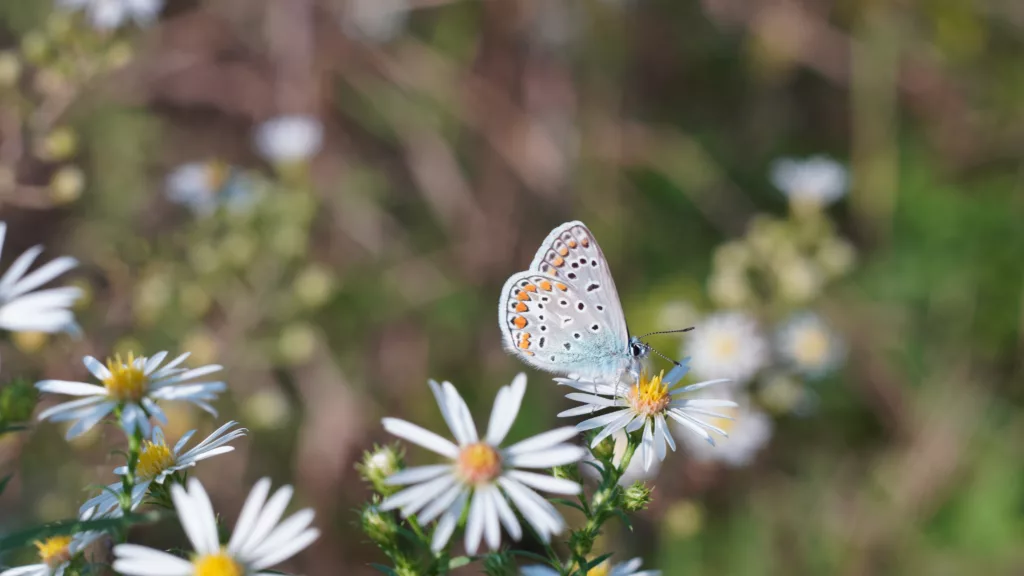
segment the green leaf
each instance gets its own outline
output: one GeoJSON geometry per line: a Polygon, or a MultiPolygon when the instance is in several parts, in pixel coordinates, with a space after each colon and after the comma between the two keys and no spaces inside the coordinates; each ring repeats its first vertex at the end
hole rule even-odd
{"type": "Polygon", "coordinates": [[[517,556],[520,556],[534,560],[548,565],[555,566],[550,558],[545,557],[535,553],[523,550],[510,550],[510,553],[517,556]]]}
{"type": "Polygon", "coordinates": [[[549,498],[549,501],[571,507],[580,511],[586,514],[586,510],[582,506],[575,502],[566,499],[560,498],[549,498]]]}
{"type": "Polygon", "coordinates": [[[7,476],[2,479],[0,479],[0,495],[2,495],[9,481],[13,478],[13,474],[7,476]]]}
{"type": "Polygon", "coordinates": [[[28,424],[6,424],[4,425],[0,425],[0,435],[11,432],[23,431],[28,429],[28,424]]]}
{"type": "Polygon", "coordinates": [[[370,566],[381,572],[390,576],[399,576],[392,568],[379,564],[375,563],[371,563],[370,566]]]}
{"type": "Polygon", "coordinates": [[[152,524],[174,515],[159,511],[153,511],[117,518],[108,518],[84,521],[76,520],[64,520],[38,526],[3,536],[0,540],[0,553],[28,545],[37,540],[41,540],[60,535],[68,535],[88,531],[103,531],[108,532],[116,529],[135,525],[152,524]]]}
{"type": "Polygon", "coordinates": [[[592,560],[587,563],[587,571],[588,571],[598,566],[613,555],[615,552],[610,552],[602,555],[592,560]]]}
{"type": "Polygon", "coordinates": [[[630,520],[623,510],[617,508],[612,510],[622,521],[628,529],[632,532],[633,528],[632,524],[630,520]]]}
{"type": "Polygon", "coordinates": [[[455,558],[450,559],[448,565],[448,569],[451,570],[470,564],[473,560],[471,557],[465,556],[460,556],[455,558]]]}

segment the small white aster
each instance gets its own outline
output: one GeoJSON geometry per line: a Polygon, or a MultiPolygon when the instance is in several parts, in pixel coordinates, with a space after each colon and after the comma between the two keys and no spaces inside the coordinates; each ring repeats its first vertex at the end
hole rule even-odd
{"type": "Polygon", "coordinates": [[[753,405],[748,398],[739,397],[738,408],[725,411],[733,418],[729,419],[712,419],[711,423],[727,431],[729,436],[712,449],[705,443],[692,440],[688,437],[684,437],[684,443],[688,454],[700,461],[718,461],[732,467],[741,467],[749,465],[772,437],[773,429],[773,422],[770,416],[753,405]]]}
{"type": "Polygon", "coordinates": [[[810,378],[821,377],[835,370],[845,357],[846,348],[842,338],[831,329],[819,315],[809,312],[802,312],[794,315],[779,328],[776,337],[778,352],[785,362],[796,371],[810,378]]]}
{"type": "Polygon", "coordinates": [[[408,468],[390,476],[385,482],[394,485],[414,485],[385,499],[379,507],[383,510],[401,509],[403,518],[413,515],[424,525],[440,517],[432,539],[432,549],[436,552],[443,549],[451,537],[466,505],[469,509],[465,535],[465,548],[469,554],[475,554],[483,539],[492,550],[499,548],[501,525],[517,542],[522,536],[522,528],[507,500],[511,501],[544,542],[549,542],[552,535],[561,533],[565,526],[564,520],[551,503],[536,493],[535,489],[558,494],[575,495],[581,491],[581,485],[569,480],[516,469],[521,468],[543,469],[579,462],[586,452],[581,448],[563,442],[578,434],[573,427],[564,427],[534,436],[505,448],[500,447],[519,412],[526,385],[526,376],[520,372],[511,384],[499,390],[492,409],[486,436],[481,439],[465,402],[449,382],[439,385],[431,380],[430,386],[444,419],[456,440],[455,444],[432,432],[404,420],[385,418],[382,424],[389,433],[446,457],[450,462],[443,464],[408,468]]]}
{"type": "Polygon", "coordinates": [[[240,211],[250,207],[257,197],[252,181],[243,174],[226,164],[214,160],[204,162],[189,162],[178,167],[168,174],[165,183],[166,196],[171,201],[186,207],[198,216],[206,216],[212,214],[219,207],[223,206],[233,211],[240,211]]]}
{"type": "Polygon", "coordinates": [[[681,387],[676,386],[689,370],[686,359],[666,376],[662,373],[652,377],[644,370],[634,384],[626,384],[621,382],[609,383],[595,380],[556,378],[556,382],[586,393],[570,393],[566,397],[583,405],[559,413],[560,418],[587,415],[609,408],[613,411],[583,421],[576,425],[577,430],[583,431],[600,428],[602,430],[592,439],[591,448],[595,447],[603,440],[621,430],[627,433],[643,430],[641,444],[635,457],[641,458],[644,471],[649,471],[656,457],[662,462],[667,454],[666,446],[675,452],[676,446],[667,424],[667,418],[674,420],[713,446],[715,442],[710,432],[726,435],[721,429],[708,424],[698,417],[728,417],[710,409],[736,407],[734,402],[726,400],[684,398],[683,396],[716,384],[726,383],[727,379],[712,380],[681,387]]]}
{"type": "Polygon", "coordinates": [[[768,345],[761,333],[755,320],[746,314],[738,312],[724,312],[708,316],[697,328],[685,346],[687,354],[692,358],[691,365],[695,374],[702,378],[726,378],[738,384],[743,384],[752,378],[768,361],[768,345]]]}
{"type": "Polygon", "coordinates": [[[155,21],[164,4],[163,0],[58,0],[58,6],[65,9],[85,11],[92,26],[98,30],[105,31],[117,28],[130,19],[141,25],[148,25],[155,21]]]}
{"type": "Polygon", "coordinates": [[[254,139],[257,150],[266,161],[276,163],[292,163],[306,161],[320,151],[323,138],[323,125],[317,117],[306,115],[285,115],[266,120],[256,128],[254,139]]]}
{"type": "MultiPolygon", "coordinates": [[[[54,536],[41,541],[34,541],[40,559],[39,563],[7,569],[0,572],[0,576],[63,576],[72,560],[91,544],[103,536],[103,532],[95,531],[88,531],[68,535],[54,536]]],[[[93,508],[80,514],[80,521],[102,518],[93,508]]]]}
{"type": "Polygon", "coordinates": [[[166,426],[168,420],[156,400],[189,402],[216,416],[217,412],[210,404],[227,387],[223,381],[191,381],[222,369],[220,365],[208,365],[192,369],[179,367],[190,354],[186,352],[161,367],[168,353],[164,350],[151,357],[136,357],[129,355],[126,361],[118,357],[108,360],[106,366],[91,356],[84,356],[83,363],[90,372],[103,385],[61,380],[44,380],[36,383],[36,388],[42,392],[80,396],[85,398],[56,405],[41,412],[38,419],[56,422],[76,420],[65,436],[70,439],[83,434],[117,408],[121,410],[120,424],[127,434],[133,434],[138,428],[147,436],[150,432],[150,416],[166,426]]]}
{"type": "Polygon", "coordinates": [[[770,169],[770,178],[774,186],[784,193],[791,201],[814,203],[820,205],[829,205],[846,195],[848,184],[848,174],[846,168],[838,162],[825,156],[819,155],[803,160],[786,158],[773,162],[770,169]]]}
{"type": "MultiPolygon", "coordinates": [[[[611,565],[607,560],[601,564],[591,569],[587,572],[587,576],[660,576],[662,571],[656,570],[639,570],[642,563],[642,559],[638,557],[616,565],[611,565]]],[[[542,565],[535,565],[520,568],[520,576],[559,576],[560,573],[550,567],[542,565]]]]}
{"type": "Polygon", "coordinates": [[[342,18],[342,28],[347,35],[361,40],[379,43],[385,43],[395,39],[404,31],[410,13],[411,5],[410,0],[347,0],[342,18]]]}
{"type": "Polygon", "coordinates": [[[209,497],[198,480],[193,478],[188,481],[188,490],[177,484],[171,487],[171,495],[184,530],[195,551],[189,560],[152,548],[131,544],[120,544],[114,547],[114,570],[127,576],[197,576],[216,575],[253,576],[270,573],[265,570],[293,556],[310,545],[319,537],[319,530],[310,527],[315,513],[311,508],[302,509],[281,522],[282,516],[293,494],[292,486],[284,486],[267,499],[271,483],[269,478],[263,478],[255,484],[244,504],[229,542],[225,547],[219,543],[217,522],[209,497]]]}
{"type": "MultiPolygon", "coordinates": [[[[27,250],[18,257],[0,278],[0,328],[11,331],[54,333],[64,331],[75,333],[79,330],[70,307],[82,296],[82,289],[75,287],[51,288],[33,292],[37,288],[47,283],[76,266],[77,260],[68,256],[56,258],[30,273],[25,273],[44,249],[38,245],[27,250]]],[[[0,252],[2,250],[6,234],[6,223],[0,221],[0,252]]]]}
{"type": "MultiPolygon", "coordinates": [[[[233,451],[234,447],[226,444],[246,434],[247,430],[243,428],[230,430],[239,423],[230,421],[219,428],[195,446],[185,452],[181,451],[197,430],[191,430],[184,434],[173,447],[169,447],[160,427],[154,427],[151,438],[143,442],[137,464],[132,497],[132,510],[140,504],[152,483],[163,484],[167,477],[181,470],[195,466],[197,462],[218,455],[233,451]]],[[[93,508],[99,513],[104,513],[120,505],[115,495],[121,492],[122,482],[117,482],[108,486],[104,492],[83,504],[80,513],[93,508]]],[[[128,472],[127,465],[114,469],[115,474],[123,476],[128,472]]]]}

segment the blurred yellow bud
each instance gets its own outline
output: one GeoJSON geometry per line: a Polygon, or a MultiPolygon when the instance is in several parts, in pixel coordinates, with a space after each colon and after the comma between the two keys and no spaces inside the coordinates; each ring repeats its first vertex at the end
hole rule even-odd
{"type": "Polygon", "coordinates": [[[721,245],[714,251],[714,266],[718,269],[728,269],[733,270],[743,268],[747,266],[750,260],[751,254],[749,247],[745,243],[738,241],[732,241],[721,245]]]}
{"type": "Polygon", "coordinates": [[[747,241],[750,248],[758,255],[769,255],[776,251],[782,245],[787,243],[787,230],[783,223],[768,216],[759,215],[751,221],[747,234],[747,241]]]}
{"type": "Polygon", "coordinates": [[[134,57],[134,51],[130,43],[126,41],[118,41],[111,45],[104,56],[104,64],[110,70],[121,68],[131,62],[134,57]]]}
{"type": "Polygon", "coordinates": [[[48,15],[45,25],[46,31],[50,37],[58,40],[67,38],[74,29],[73,13],[66,10],[55,10],[48,15]]]}
{"type": "Polygon", "coordinates": [[[761,403],[769,410],[777,414],[785,414],[793,411],[802,401],[804,397],[804,391],[802,383],[785,374],[776,374],[765,381],[759,392],[761,403]]]}
{"type": "Polygon", "coordinates": [[[83,171],[76,166],[68,165],[60,168],[53,175],[49,185],[51,199],[57,204],[65,204],[73,202],[80,198],[85,186],[85,176],[83,171]]]}
{"type": "Polygon", "coordinates": [[[320,306],[326,302],[332,294],[334,289],[334,277],[330,270],[317,264],[311,264],[296,277],[294,284],[295,295],[302,304],[308,307],[313,308],[320,306]]]}
{"type": "Polygon", "coordinates": [[[190,361],[198,365],[204,365],[211,364],[217,361],[219,354],[219,343],[210,332],[202,328],[200,328],[188,334],[183,340],[181,346],[183,351],[191,352],[190,361]]]}
{"type": "Polygon", "coordinates": [[[851,271],[856,261],[856,251],[852,244],[840,238],[832,238],[824,242],[820,247],[816,255],[817,262],[825,272],[829,276],[833,278],[843,276],[851,271]]]}
{"type": "Polygon", "coordinates": [[[821,271],[813,262],[801,257],[787,258],[773,263],[779,296],[785,300],[794,303],[801,303],[812,299],[820,293],[823,282],[821,271]]]}
{"type": "Polygon", "coordinates": [[[274,430],[283,428],[288,422],[290,418],[290,404],[287,397],[278,390],[273,388],[266,388],[258,391],[248,397],[242,406],[242,410],[246,417],[246,423],[256,429],[274,430]]]}
{"type": "Polygon", "coordinates": [[[248,265],[256,255],[257,245],[255,238],[247,234],[239,233],[231,233],[223,242],[221,246],[221,251],[226,261],[240,267],[248,265]]]}
{"type": "Polygon", "coordinates": [[[82,278],[75,278],[68,284],[81,290],[81,296],[75,302],[73,306],[74,310],[81,311],[87,309],[91,306],[94,298],[94,290],[92,285],[86,280],[82,278]]]}
{"type": "Polygon", "coordinates": [[[206,313],[209,309],[211,304],[211,299],[202,286],[194,283],[190,283],[181,287],[179,298],[181,306],[184,312],[191,317],[196,318],[200,317],[206,313]]]}
{"type": "Polygon", "coordinates": [[[207,242],[194,244],[191,248],[189,254],[189,260],[193,268],[198,272],[202,274],[208,274],[213,272],[220,268],[221,264],[221,258],[217,251],[207,242]]]}
{"type": "Polygon", "coordinates": [[[0,52],[0,88],[11,87],[16,85],[20,77],[22,69],[21,61],[16,52],[9,50],[4,50],[0,52]]]}
{"type": "Polygon", "coordinates": [[[288,257],[298,257],[305,253],[307,248],[308,236],[307,232],[302,228],[291,226],[282,226],[273,234],[272,241],[274,250],[279,254],[288,257]]]}
{"type": "Polygon", "coordinates": [[[702,530],[704,519],[703,509],[696,503],[688,500],[681,500],[671,505],[666,512],[663,519],[664,527],[671,535],[678,539],[685,539],[694,536],[702,530]]]}
{"type": "Polygon", "coordinates": [[[171,277],[162,273],[154,273],[144,277],[136,284],[134,306],[135,317],[143,325],[150,325],[157,321],[172,298],[173,292],[171,277]]]}
{"type": "Polygon", "coordinates": [[[46,343],[48,339],[48,335],[41,332],[15,332],[12,339],[16,348],[27,354],[38,352],[46,343]]]}
{"type": "Polygon", "coordinates": [[[709,277],[708,284],[709,297],[718,305],[725,308],[738,308],[749,304],[753,299],[754,295],[749,282],[745,274],[741,272],[718,272],[709,277]]]}
{"type": "Polygon", "coordinates": [[[71,157],[77,152],[78,146],[78,137],[74,130],[66,126],[62,126],[54,129],[37,143],[35,150],[36,155],[41,159],[49,161],[57,161],[64,160],[71,157]]]}
{"type": "Polygon", "coordinates": [[[40,64],[47,58],[49,51],[49,44],[47,39],[41,32],[33,31],[25,34],[21,40],[21,51],[27,61],[33,64],[40,64]]]}
{"type": "Polygon", "coordinates": [[[282,330],[278,343],[278,351],[286,364],[300,364],[310,360],[315,350],[317,337],[313,327],[305,323],[293,323],[282,330]]]}

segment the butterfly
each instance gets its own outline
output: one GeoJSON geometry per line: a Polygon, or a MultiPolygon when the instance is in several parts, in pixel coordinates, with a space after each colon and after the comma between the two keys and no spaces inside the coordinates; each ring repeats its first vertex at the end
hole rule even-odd
{"type": "Polygon", "coordinates": [[[638,374],[642,364],[653,349],[639,338],[630,336],[614,282],[607,262],[591,231],[581,222],[573,220],[554,229],[543,242],[528,270],[511,275],[503,287],[499,303],[499,321],[506,349],[530,366],[553,373],[589,378],[619,379],[625,373],[638,374]]]}

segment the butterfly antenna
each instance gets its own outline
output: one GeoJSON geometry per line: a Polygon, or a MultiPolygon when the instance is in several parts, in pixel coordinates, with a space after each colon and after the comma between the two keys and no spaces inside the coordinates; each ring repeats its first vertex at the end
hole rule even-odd
{"type": "Polygon", "coordinates": [[[668,361],[674,365],[678,367],[684,366],[679,362],[661,353],[655,349],[651,347],[649,347],[650,350],[659,356],[668,361]]]}
{"type": "Polygon", "coordinates": [[[673,333],[681,333],[691,331],[696,328],[692,326],[687,328],[675,330],[663,331],[658,331],[649,333],[639,337],[639,339],[642,339],[652,335],[668,334],[673,333]]]}

